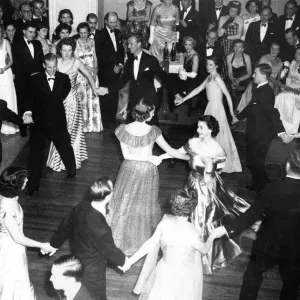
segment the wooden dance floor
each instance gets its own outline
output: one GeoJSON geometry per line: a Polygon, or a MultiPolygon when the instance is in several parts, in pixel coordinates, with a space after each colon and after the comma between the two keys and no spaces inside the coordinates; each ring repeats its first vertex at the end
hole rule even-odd
{"type": "MultiPolygon", "coordinates": [[[[23,194],[20,201],[25,213],[24,229],[26,236],[42,241],[48,241],[52,234],[57,228],[62,219],[66,216],[73,207],[87,196],[88,188],[93,180],[105,175],[115,181],[122,159],[119,144],[113,133],[113,129],[107,129],[103,132],[86,134],[89,158],[78,172],[76,178],[71,180],[65,180],[66,172],[56,173],[48,168],[44,169],[40,188],[28,202],[23,194]]],[[[212,276],[204,276],[204,294],[203,299],[216,300],[233,300],[238,299],[242,278],[251,250],[251,243],[247,240],[243,242],[244,252],[226,268],[216,271],[212,276]]],[[[38,300],[56,299],[56,294],[49,280],[50,271],[53,260],[59,256],[71,252],[68,241],[52,258],[41,256],[36,249],[28,249],[28,255],[30,274],[38,300]]],[[[129,300],[138,299],[132,292],[142,265],[142,260],[129,270],[126,274],[122,274],[114,269],[107,268],[107,294],[109,300],[129,300]]],[[[168,210],[168,197],[174,189],[182,187],[189,171],[186,162],[179,161],[175,169],[171,170],[166,169],[168,162],[164,161],[159,167],[160,181],[159,202],[164,212],[168,210]]],[[[259,299],[264,300],[271,300],[278,299],[281,282],[276,268],[267,273],[260,292],[259,299]]],[[[190,127],[173,126],[163,128],[172,146],[178,148],[194,135],[195,129],[190,127]]],[[[251,194],[243,188],[249,181],[249,175],[247,172],[242,174],[222,175],[226,183],[239,195],[247,200],[251,200],[251,194]]],[[[12,165],[21,165],[26,166],[28,151],[30,151],[26,145],[14,161],[12,165]]],[[[244,169],[244,157],[245,145],[243,135],[236,133],[235,137],[244,169]]],[[[156,154],[161,152],[155,147],[156,154]]],[[[132,227],[133,231],[138,229],[132,227]]]]}

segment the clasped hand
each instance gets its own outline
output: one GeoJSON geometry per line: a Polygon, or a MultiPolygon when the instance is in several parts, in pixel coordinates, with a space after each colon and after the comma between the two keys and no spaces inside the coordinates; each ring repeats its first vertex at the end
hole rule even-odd
{"type": "Polygon", "coordinates": [[[156,166],[158,166],[162,161],[163,160],[159,157],[161,156],[157,156],[153,155],[149,157],[149,162],[150,162],[156,166]]]}
{"type": "Polygon", "coordinates": [[[40,251],[42,255],[47,255],[48,253],[50,257],[51,256],[59,249],[54,248],[49,244],[51,243],[43,243],[43,246],[42,246],[40,251]]]}
{"type": "Polygon", "coordinates": [[[131,259],[126,256],[124,265],[122,266],[118,266],[119,269],[125,273],[126,271],[130,269],[132,264],[130,260],[131,259]]]}
{"type": "Polygon", "coordinates": [[[175,95],[175,98],[174,102],[176,106],[177,106],[183,103],[184,102],[183,98],[180,94],[176,94],[178,95],[175,95]]]}
{"type": "Polygon", "coordinates": [[[29,114],[27,114],[22,117],[24,125],[25,124],[30,124],[34,123],[31,115],[29,114]]]}

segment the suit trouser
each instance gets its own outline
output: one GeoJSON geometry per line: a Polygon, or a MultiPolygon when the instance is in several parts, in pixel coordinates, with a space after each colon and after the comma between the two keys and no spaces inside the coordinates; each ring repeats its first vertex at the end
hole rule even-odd
{"type": "Polygon", "coordinates": [[[246,157],[246,164],[251,173],[252,177],[252,185],[256,188],[257,192],[261,190],[265,183],[267,183],[269,180],[268,176],[265,170],[265,161],[268,151],[270,147],[271,141],[265,141],[256,139],[252,139],[247,136],[246,157]]]}
{"type": "Polygon", "coordinates": [[[34,124],[32,124],[30,128],[30,143],[29,166],[29,175],[27,187],[29,192],[38,189],[42,175],[43,161],[44,157],[45,143],[45,139],[46,137],[52,140],[67,170],[68,174],[72,174],[76,173],[76,165],[74,153],[71,143],[70,136],[68,132],[66,127],[62,127],[56,128],[52,126],[39,127],[34,124]]]}
{"type": "Polygon", "coordinates": [[[246,271],[243,277],[243,282],[241,288],[239,300],[253,300],[257,299],[259,289],[262,283],[263,279],[263,273],[278,265],[279,269],[283,282],[283,284],[280,295],[280,300],[297,300],[298,289],[300,284],[300,258],[296,259],[292,259],[275,257],[267,253],[256,251],[253,255],[249,263],[246,271]]]}

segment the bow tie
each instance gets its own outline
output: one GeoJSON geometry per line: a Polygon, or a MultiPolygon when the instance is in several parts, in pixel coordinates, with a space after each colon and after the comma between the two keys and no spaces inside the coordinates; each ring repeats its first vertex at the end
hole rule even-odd
{"type": "Polygon", "coordinates": [[[49,77],[47,78],[49,82],[50,81],[53,80],[54,82],[55,78],[56,77],[49,77]]]}
{"type": "Polygon", "coordinates": [[[185,13],[188,11],[185,9],[183,9],[182,12],[185,13]]]}
{"type": "Polygon", "coordinates": [[[111,33],[114,33],[116,31],[114,30],[110,30],[111,33]]]}
{"type": "Polygon", "coordinates": [[[137,60],[138,62],[138,57],[136,56],[134,56],[134,60],[137,60]]]}
{"type": "Polygon", "coordinates": [[[261,26],[266,27],[267,25],[267,23],[261,23],[261,26]]]}
{"type": "Polygon", "coordinates": [[[209,45],[205,48],[208,49],[214,49],[214,46],[209,46],[209,45]]]}
{"type": "Polygon", "coordinates": [[[216,12],[217,11],[221,11],[222,7],[223,6],[219,7],[215,7],[216,12]]]}
{"type": "Polygon", "coordinates": [[[32,41],[27,40],[28,45],[33,43],[32,42],[32,41]]]}
{"type": "Polygon", "coordinates": [[[90,33],[90,36],[95,36],[95,33],[90,33]]]}
{"type": "Polygon", "coordinates": [[[286,21],[290,21],[288,20],[292,21],[294,19],[291,17],[286,17],[286,21]]]}

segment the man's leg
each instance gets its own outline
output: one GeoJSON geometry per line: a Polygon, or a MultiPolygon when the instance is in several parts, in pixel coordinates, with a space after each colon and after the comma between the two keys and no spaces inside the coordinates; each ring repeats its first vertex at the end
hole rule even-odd
{"type": "Polygon", "coordinates": [[[265,253],[261,253],[256,251],[252,256],[247,268],[244,274],[243,278],[243,282],[241,288],[239,300],[256,300],[257,298],[258,292],[262,283],[263,279],[263,273],[275,266],[277,262],[276,258],[272,257],[265,253]]]}

